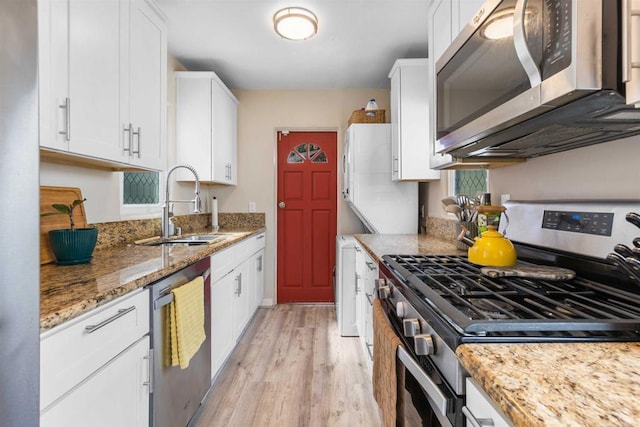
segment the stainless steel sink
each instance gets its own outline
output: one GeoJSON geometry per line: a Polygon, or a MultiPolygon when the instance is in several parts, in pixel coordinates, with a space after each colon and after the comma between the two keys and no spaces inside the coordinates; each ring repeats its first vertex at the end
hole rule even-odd
{"type": "Polygon", "coordinates": [[[142,243],[142,245],[147,246],[175,245],[182,245],[186,246],[199,245],[203,245],[211,243],[219,239],[224,239],[226,235],[220,234],[202,234],[198,235],[187,236],[170,239],[165,239],[142,243]]]}

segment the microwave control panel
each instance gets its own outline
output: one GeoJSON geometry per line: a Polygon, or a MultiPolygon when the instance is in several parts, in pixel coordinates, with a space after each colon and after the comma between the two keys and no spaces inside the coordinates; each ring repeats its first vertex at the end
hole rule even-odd
{"type": "Polygon", "coordinates": [[[613,224],[614,214],[609,212],[572,212],[566,211],[544,210],[542,228],[562,231],[605,236],[611,236],[613,224]]]}

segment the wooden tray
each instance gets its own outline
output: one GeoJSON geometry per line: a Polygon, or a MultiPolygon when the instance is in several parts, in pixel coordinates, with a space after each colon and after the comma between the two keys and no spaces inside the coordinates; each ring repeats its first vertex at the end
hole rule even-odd
{"type": "MultiPolygon", "coordinates": [[[[40,213],[58,212],[50,206],[53,204],[70,204],[77,199],[83,199],[80,188],[45,186],[40,186],[40,213]]],[[[62,214],[40,217],[40,264],[46,264],[55,261],[55,257],[50,247],[48,234],[49,230],[69,228],[69,219],[67,215],[62,214]]],[[[74,220],[76,228],[87,228],[87,223],[84,205],[80,205],[74,209],[74,220]]]]}

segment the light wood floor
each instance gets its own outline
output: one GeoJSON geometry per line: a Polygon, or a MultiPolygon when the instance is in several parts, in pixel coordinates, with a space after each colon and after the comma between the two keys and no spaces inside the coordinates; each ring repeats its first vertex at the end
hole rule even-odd
{"type": "Polygon", "coordinates": [[[375,427],[381,425],[379,411],[372,394],[371,380],[366,371],[364,358],[357,338],[341,337],[337,330],[334,307],[330,305],[277,305],[275,308],[260,308],[213,386],[197,423],[197,427],[328,426],[360,426],[375,427]]]}

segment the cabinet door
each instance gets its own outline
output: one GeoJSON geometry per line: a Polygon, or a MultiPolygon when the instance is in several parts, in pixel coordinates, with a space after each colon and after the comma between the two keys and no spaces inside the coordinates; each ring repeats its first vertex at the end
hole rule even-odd
{"type": "Polygon", "coordinates": [[[368,362],[373,363],[373,301],[375,297],[375,282],[378,277],[378,266],[376,261],[367,254],[365,254],[366,260],[365,262],[367,269],[364,293],[364,324],[365,338],[364,342],[366,351],[365,356],[369,358],[368,362]]]}
{"type": "Polygon", "coordinates": [[[212,153],[213,181],[230,184],[236,184],[237,168],[236,162],[237,152],[237,107],[235,99],[228,93],[228,89],[222,85],[219,81],[213,80],[211,85],[212,95],[212,118],[213,146],[212,153]]]}
{"type": "MultiPolygon", "coordinates": [[[[212,150],[211,123],[212,117],[212,79],[208,76],[199,77],[191,72],[178,72],[176,76],[176,158],[178,164],[189,164],[195,168],[201,181],[212,181],[211,168],[212,150]]],[[[194,181],[193,174],[181,168],[176,171],[177,181],[194,181]]]]}
{"type": "Polygon", "coordinates": [[[254,256],[254,267],[255,271],[254,282],[254,307],[253,312],[261,305],[263,299],[264,293],[264,249],[257,252],[254,256]]]}
{"type": "Polygon", "coordinates": [[[436,63],[452,41],[452,2],[447,0],[434,0],[431,6],[429,20],[429,26],[430,58],[436,63]]]}
{"type": "Polygon", "coordinates": [[[391,147],[392,153],[391,160],[392,180],[396,181],[400,180],[402,175],[400,159],[401,155],[401,137],[402,139],[400,119],[402,113],[401,108],[401,69],[397,69],[391,78],[390,92],[391,136],[391,147]]]}
{"type": "Polygon", "coordinates": [[[235,346],[237,337],[235,333],[234,323],[233,304],[235,297],[234,293],[236,289],[235,274],[231,273],[211,284],[211,369],[212,380],[214,378],[235,346]]]}
{"type": "Polygon", "coordinates": [[[127,70],[123,68],[120,53],[126,46],[126,25],[128,10],[128,2],[123,0],[99,0],[93,1],[71,0],[69,4],[69,78],[70,150],[75,153],[111,160],[125,160],[122,147],[123,129],[120,114],[120,102],[123,90],[126,90],[125,80],[127,70]]]}
{"type": "Polygon", "coordinates": [[[480,388],[475,381],[467,377],[466,382],[466,388],[467,392],[466,399],[466,407],[462,409],[467,419],[466,426],[469,427],[476,425],[491,425],[495,427],[507,427],[513,425],[501,411],[485,393],[480,388]],[[479,423],[480,420],[485,420],[482,424],[479,423]]]}
{"type": "Polygon", "coordinates": [[[366,278],[366,272],[365,255],[363,250],[360,246],[356,246],[355,259],[356,289],[356,328],[361,341],[365,339],[365,330],[364,317],[365,313],[364,308],[364,302],[365,298],[364,285],[366,278]]]}
{"type": "Polygon", "coordinates": [[[127,426],[134,426],[145,427],[149,425],[149,393],[147,384],[151,370],[149,354],[149,336],[145,337],[119,355],[65,395],[58,401],[41,413],[40,425],[44,427],[77,427],[92,426],[98,427],[127,426]]]}
{"type": "Polygon", "coordinates": [[[69,90],[68,57],[68,45],[69,1],[61,1],[39,0],[37,8],[38,17],[39,87],[39,112],[40,146],[65,151],[69,151],[68,116],[69,90]]]}
{"type": "Polygon", "coordinates": [[[453,7],[452,12],[452,28],[451,41],[457,37],[457,36],[472,19],[484,4],[486,0],[460,0],[452,2],[453,7]]]}
{"type": "Polygon", "coordinates": [[[165,27],[163,22],[144,0],[133,0],[131,4],[129,44],[129,96],[128,100],[129,120],[124,122],[126,126],[130,122],[132,126],[131,145],[129,153],[131,163],[149,168],[160,170],[166,169],[165,148],[166,141],[164,129],[166,121],[166,35],[165,27]]]}
{"type": "Polygon", "coordinates": [[[235,276],[234,281],[234,288],[233,313],[235,333],[236,337],[240,337],[248,322],[250,316],[251,286],[252,265],[250,261],[246,260],[231,274],[235,276]]]}

